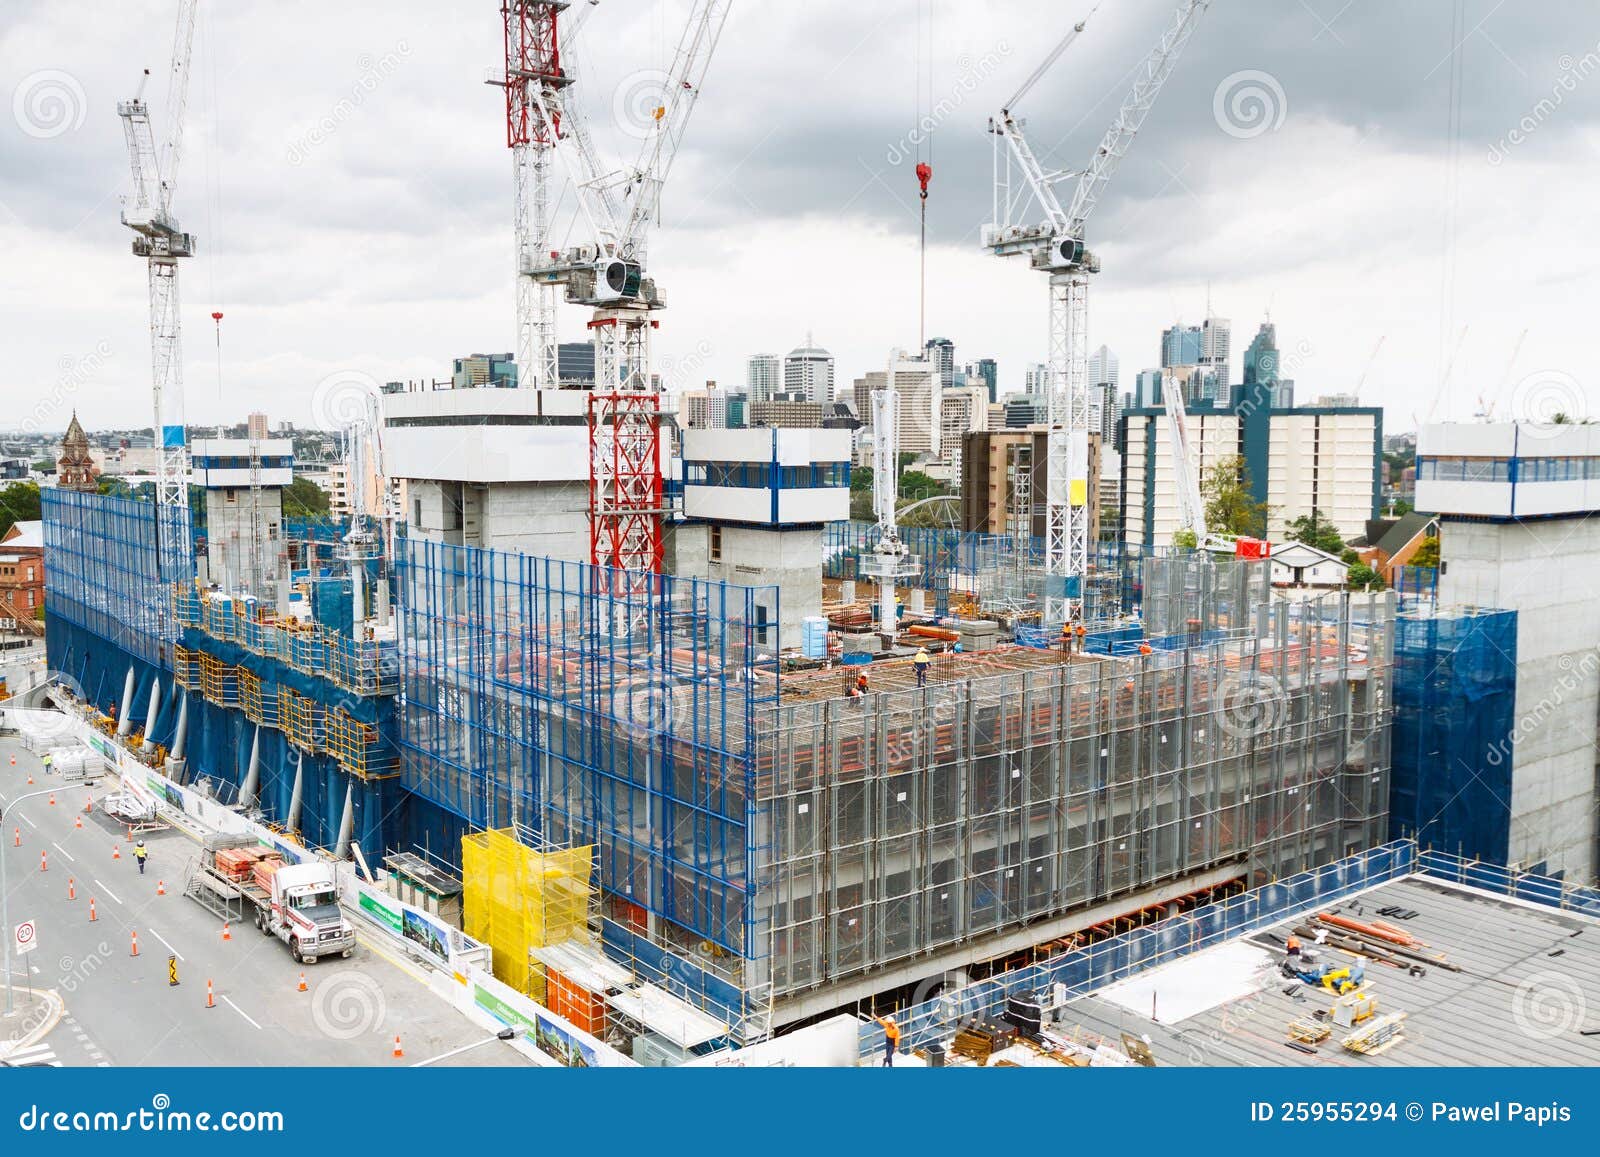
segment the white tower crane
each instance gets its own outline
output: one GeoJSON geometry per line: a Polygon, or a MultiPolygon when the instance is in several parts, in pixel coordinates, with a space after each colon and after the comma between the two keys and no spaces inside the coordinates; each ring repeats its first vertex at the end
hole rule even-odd
{"type": "Polygon", "coordinates": [[[639,574],[661,569],[663,490],[659,456],[659,402],[652,387],[650,333],[658,324],[651,315],[665,304],[646,268],[648,233],[656,218],[661,196],[731,5],[731,0],[695,0],[637,160],[631,169],[602,173],[575,107],[558,108],[565,95],[529,85],[527,98],[544,123],[560,126],[551,144],[573,184],[590,243],[535,267],[538,276],[566,282],[566,300],[592,307],[591,329],[595,346],[595,383],[590,405],[591,562],[639,574]]]}
{"type": "Polygon", "coordinates": [[[153,364],[154,440],[159,452],[156,485],[159,560],[165,578],[174,581],[188,577],[185,562],[190,553],[185,428],[183,416],[180,308],[177,260],[193,255],[194,237],[181,230],[171,208],[180,161],[197,0],[180,0],[165,109],[168,120],[164,142],[158,154],[141,81],[139,92],[132,100],[117,103],[129,147],[133,189],[125,203],[121,221],[135,232],[132,251],[147,260],[153,364]]]}
{"type": "Polygon", "coordinates": [[[1099,270],[1099,261],[1085,248],[1085,224],[1160,93],[1210,0],[1183,0],[1156,46],[1137,69],[1134,84],[1085,169],[1044,171],[1024,137],[1024,121],[1015,114],[1021,101],[1084,29],[1086,20],[1076,23],[989,123],[994,139],[994,204],[992,221],[983,229],[982,244],[997,256],[1027,255],[1032,266],[1049,274],[1050,291],[1048,432],[1046,474],[1046,570],[1052,581],[1046,591],[1043,622],[1049,631],[1081,613],[1081,589],[1088,568],[1089,488],[1089,395],[1087,387],[1087,292],[1089,276],[1099,270]],[[1070,200],[1063,206],[1056,186],[1076,177],[1070,200]],[[1022,216],[1035,204],[1045,219],[1025,223],[1022,216]],[[1013,186],[1013,168],[1022,180],[1013,186]]]}

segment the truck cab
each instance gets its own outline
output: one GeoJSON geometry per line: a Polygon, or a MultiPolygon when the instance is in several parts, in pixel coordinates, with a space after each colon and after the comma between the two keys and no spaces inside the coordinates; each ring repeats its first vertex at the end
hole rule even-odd
{"type": "Polygon", "coordinates": [[[338,903],[337,885],[332,865],[314,862],[283,867],[272,875],[271,915],[273,930],[288,945],[297,963],[314,963],[319,957],[336,953],[348,957],[356,944],[354,927],[343,915],[338,903]]]}

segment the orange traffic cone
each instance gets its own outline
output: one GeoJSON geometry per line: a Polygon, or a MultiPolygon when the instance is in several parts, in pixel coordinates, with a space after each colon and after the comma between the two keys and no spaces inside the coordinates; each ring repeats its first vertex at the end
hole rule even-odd
{"type": "Polygon", "coordinates": [[[10,766],[16,766],[16,758],[14,754],[10,755],[10,766]]]}
{"type": "Polygon", "coordinates": [[[138,943],[136,930],[131,930],[131,951],[130,955],[135,957],[139,955],[138,943]]]}
{"type": "Polygon", "coordinates": [[[208,978],[207,985],[207,1008],[214,1008],[215,1006],[212,981],[208,978]]]}
{"type": "MultiPolygon", "coordinates": [[[[30,786],[34,784],[34,780],[30,772],[30,774],[27,777],[26,783],[30,786]]],[[[15,761],[13,757],[13,765],[15,761]]]]}
{"type": "Polygon", "coordinates": [[[397,1033],[394,1039],[394,1045],[392,1054],[394,1058],[400,1058],[404,1056],[399,1034],[397,1033]]]}
{"type": "Polygon", "coordinates": [[[165,896],[164,881],[158,879],[158,889],[157,896],[165,896]]]}
{"type": "Polygon", "coordinates": [[[90,796],[86,795],[84,810],[86,814],[92,812],[92,799],[90,796]]]}
{"type": "Polygon", "coordinates": [[[308,990],[303,969],[299,974],[298,992],[306,992],[308,990]]]}
{"type": "Polygon", "coordinates": [[[229,922],[225,921],[222,931],[221,939],[225,942],[231,940],[231,932],[229,922]]]}
{"type": "Polygon", "coordinates": [[[55,806],[55,800],[54,795],[52,792],[49,796],[48,802],[49,806],[55,806]]]}
{"type": "Polygon", "coordinates": [[[69,876],[69,889],[68,896],[69,900],[75,900],[75,879],[69,876]]]}
{"type": "Polygon", "coordinates": [[[119,845],[114,843],[113,852],[113,860],[120,859],[120,854],[119,845]]]}
{"type": "Polygon", "coordinates": [[[97,922],[97,917],[95,902],[91,896],[89,903],[89,918],[90,922],[97,922]]]}
{"type": "Polygon", "coordinates": [[[20,834],[20,827],[16,827],[14,830],[14,847],[21,847],[20,834]]]}
{"type": "Polygon", "coordinates": [[[46,853],[41,850],[41,871],[43,872],[48,870],[47,865],[46,853]]]}
{"type": "Polygon", "coordinates": [[[81,830],[83,825],[82,824],[81,814],[80,816],[75,816],[75,828],[81,830]]]}

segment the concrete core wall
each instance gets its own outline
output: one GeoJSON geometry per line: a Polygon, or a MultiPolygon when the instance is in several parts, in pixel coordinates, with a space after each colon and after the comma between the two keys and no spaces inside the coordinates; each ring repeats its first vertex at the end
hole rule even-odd
{"type": "Polygon", "coordinates": [[[704,578],[742,585],[774,585],[778,588],[776,604],[767,609],[767,620],[780,629],[772,630],[763,645],[787,648],[800,647],[803,618],[821,614],[822,561],[822,532],[820,527],[793,528],[780,530],[735,524],[714,524],[706,529],[708,540],[704,578]],[[721,537],[715,560],[710,543],[713,537],[721,537]]]}
{"type": "Polygon", "coordinates": [[[1502,608],[1517,611],[1517,682],[1514,731],[1507,741],[1512,751],[1511,825],[1508,856],[1512,863],[1587,882],[1596,875],[1596,735],[1600,706],[1600,615],[1594,610],[1600,595],[1600,517],[1577,517],[1521,522],[1479,522],[1442,518],[1439,603],[1502,608]]]}

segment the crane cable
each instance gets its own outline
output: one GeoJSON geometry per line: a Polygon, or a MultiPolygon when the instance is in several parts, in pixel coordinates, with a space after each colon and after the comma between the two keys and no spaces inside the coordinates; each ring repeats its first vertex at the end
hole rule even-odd
{"type": "Polygon", "coordinates": [[[932,5],[925,0],[918,18],[922,26],[917,37],[917,74],[914,86],[916,93],[913,128],[917,144],[917,161],[915,172],[919,185],[920,226],[919,249],[919,351],[926,356],[926,233],[928,188],[932,173],[931,156],[932,110],[932,5]]]}

